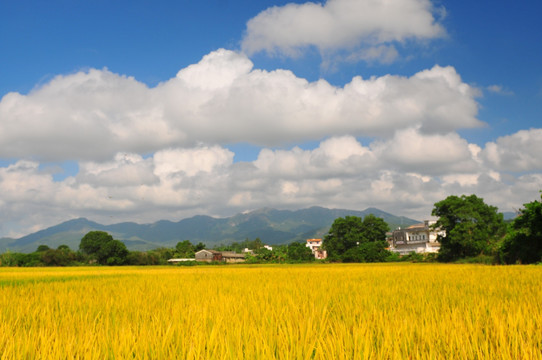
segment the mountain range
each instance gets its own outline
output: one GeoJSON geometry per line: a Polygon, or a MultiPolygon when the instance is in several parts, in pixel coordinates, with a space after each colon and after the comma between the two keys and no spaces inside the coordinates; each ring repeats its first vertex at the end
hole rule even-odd
{"type": "Polygon", "coordinates": [[[349,215],[361,217],[372,214],[383,219],[393,229],[399,226],[407,226],[420,222],[415,220],[390,214],[375,208],[371,208],[361,211],[315,207],[293,211],[264,208],[224,218],[217,218],[200,215],[174,222],[163,220],[148,224],[139,224],[132,222],[104,225],[83,218],[73,219],[17,239],[0,238],[0,254],[6,251],[21,252],[33,252],[40,244],[55,248],[63,244],[74,250],[78,249],[81,238],[87,233],[95,230],[108,232],[116,239],[123,241],[130,250],[148,250],[160,247],[174,247],[177,242],[188,239],[193,243],[203,242],[208,247],[251,239],[258,237],[266,244],[284,244],[296,241],[303,241],[309,238],[320,238],[325,235],[336,218],[349,215]]]}

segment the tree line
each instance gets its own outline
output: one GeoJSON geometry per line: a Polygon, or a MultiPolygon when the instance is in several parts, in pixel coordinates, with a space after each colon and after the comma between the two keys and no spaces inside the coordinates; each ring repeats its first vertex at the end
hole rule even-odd
{"type": "MultiPolygon", "coordinates": [[[[79,249],[74,251],[65,245],[61,245],[57,248],[53,249],[46,245],[40,245],[33,253],[6,252],[0,255],[0,266],[15,266],[22,267],[45,266],[75,266],[96,264],[101,265],[167,265],[169,259],[175,258],[194,259],[197,252],[207,247],[202,243],[194,244],[189,240],[179,241],[174,248],[162,248],[146,251],[129,251],[124,243],[115,239],[105,231],[91,231],[84,235],[80,242],[79,249]]],[[[268,250],[260,239],[251,240],[247,239],[241,242],[234,242],[228,245],[219,245],[213,250],[242,252],[245,248],[251,251],[246,257],[248,263],[254,263],[273,262],[277,263],[290,262],[309,262],[314,260],[311,250],[302,244],[297,242],[286,245],[273,246],[273,250],[268,250]]]]}
{"type": "MultiPolygon", "coordinates": [[[[468,261],[497,264],[536,263],[542,262],[542,202],[537,200],[528,203],[519,211],[518,216],[509,223],[505,222],[496,207],[488,205],[480,198],[475,195],[452,195],[434,204],[432,215],[439,218],[432,228],[443,230],[444,235],[437,236],[441,246],[436,258],[433,254],[423,255],[414,253],[402,257],[389,251],[386,237],[389,230],[388,224],[382,219],[370,214],[363,218],[348,216],[336,219],[323,239],[323,248],[328,254],[327,262],[339,262],[425,261],[460,262],[468,261]]],[[[188,240],[178,242],[175,248],[163,248],[147,251],[129,251],[125,244],[104,231],[91,231],[82,238],[78,250],[74,251],[64,244],[53,250],[45,245],[40,245],[35,252],[29,254],[7,252],[0,255],[0,266],[69,266],[94,264],[107,265],[162,265],[172,258],[194,258],[196,252],[206,248],[204,243],[193,244],[188,240]]],[[[272,250],[267,249],[259,238],[218,246],[214,250],[242,252],[245,248],[252,251],[246,255],[247,263],[257,263],[310,262],[315,260],[311,250],[302,243],[296,242],[286,245],[274,245],[272,250]]]]}
{"type": "MultiPolygon", "coordinates": [[[[434,204],[432,215],[439,218],[433,226],[433,230],[443,230],[443,235],[437,235],[441,246],[437,256],[431,255],[412,254],[402,259],[433,260],[444,262],[479,262],[495,264],[529,264],[542,262],[542,202],[537,200],[528,203],[519,211],[518,216],[509,223],[505,222],[502,215],[496,207],[487,204],[480,198],[475,195],[452,195],[434,204]]],[[[376,262],[400,260],[399,256],[390,252],[387,248],[386,233],[389,229],[386,223],[381,219],[368,214],[363,220],[352,216],[336,219],[324,239],[323,246],[328,253],[329,261],[358,262],[376,262]]]]}

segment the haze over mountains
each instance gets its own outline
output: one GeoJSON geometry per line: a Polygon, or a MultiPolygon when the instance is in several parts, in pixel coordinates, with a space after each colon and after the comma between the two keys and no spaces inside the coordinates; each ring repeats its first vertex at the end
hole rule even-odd
{"type": "Polygon", "coordinates": [[[258,237],[266,244],[282,244],[325,235],[336,218],[350,215],[362,217],[372,214],[383,219],[390,225],[390,229],[413,224],[419,221],[390,214],[375,208],[369,208],[363,211],[312,207],[295,211],[264,208],[224,218],[215,218],[208,216],[196,216],[175,222],[163,220],[150,224],[140,224],[129,222],[107,225],[103,225],[84,218],[73,219],[54,226],[17,239],[5,238],[0,239],[0,251],[33,252],[41,244],[54,248],[64,244],[74,250],[78,249],[80,240],[87,232],[95,230],[106,231],[116,239],[123,241],[130,250],[147,250],[159,247],[173,247],[178,241],[189,240],[193,243],[203,242],[209,247],[258,237]]]}

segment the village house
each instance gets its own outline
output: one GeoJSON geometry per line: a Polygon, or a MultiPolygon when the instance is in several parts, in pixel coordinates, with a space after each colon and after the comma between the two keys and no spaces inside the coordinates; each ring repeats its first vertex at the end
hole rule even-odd
{"type": "Polygon", "coordinates": [[[207,262],[216,261],[222,261],[222,256],[221,252],[213,250],[205,249],[203,249],[195,253],[195,257],[196,261],[203,261],[207,262]]]}
{"type": "Polygon", "coordinates": [[[198,261],[208,262],[215,261],[221,261],[230,263],[235,262],[241,262],[245,261],[245,254],[239,254],[235,252],[229,251],[220,251],[204,249],[195,253],[195,260],[198,261]]]}
{"type": "Polygon", "coordinates": [[[322,243],[322,239],[307,239],[306,247],[309,247],[316,259],[323,259],[327,258],[327,253],[325,250],[321,249],[322,243]]]}
{"type": "Polygon", "coordinates": [[[438,235],[444,235],[443,231],[437,229],[433,229],[432,226],[436,221],[426,220],[422,223],[413,225],[403,229],[401,228],[396,229],[389,240],[390,246],[389,250],[402,255],[406,255],[413,252],[418,253],[437,253],[440,248],[440,244],[438,241],[438,235]]]}
{"type": "Polygon", "coordinates": [[[229,263],[244,262],[245,260],[245,254],[241,254],[231,251],[223,251],[222,253],[221,251],[222,257],[222,261],[229,263]]]}

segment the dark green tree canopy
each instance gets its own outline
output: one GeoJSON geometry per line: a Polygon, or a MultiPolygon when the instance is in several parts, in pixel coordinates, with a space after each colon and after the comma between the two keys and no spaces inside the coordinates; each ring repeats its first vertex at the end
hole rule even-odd
{"type": "Polygon", "coordinates": [[[185,258],[194,258],[195,256],[195,248],[193,244],[188,240],[183,240],[185,241],[179,242],[177,243],[175,249],[175,255],[176,257],[185,258]]]}
{"type": "MultiPolygon", "coordinates": [[[[323,247],[328,253],[328,257],[333,260],[341,260],[344,254],[354,248],[361,246],[366,243],[377,242],[382,243],[380,247],[385,248],[386,233],[390,228],[384,220],[369,213],[364,219],[354,216],[347,216],[344,218],[337,218],[332,225],[328,233],[324,238],[323,247]]],[[[353,258],[359,258],[356,254],[353,258]]],[[[356,252],[352,250],[350,253],[356,252]]]]}
{"type": "Polygon", "coordinates": [[[102,231],[90,231],[82,238],[79,247],[80,251],[87,255],[91,255],[95,254],[108,242],[113,240],[112,236],[106,232],[102,231]]]}
{"type": "Polygon", "coordinates": [[[439,217],[434,227],[439,228],[445,231],[445,235],[438,237],[442,247],[439,252],[439,259],[446,261],[451,261],[462,258],[471,257],[494,252],[497,243],[505,233],[506,229],[502,214],[498,213],[498,208],[485,204],[482,198],[479,198],[475,195],[465,196],[467,195],[458,196],[452,195],[439,202],[435,203],[432,215],[439,217]]]}
{"type": "Polygon", "coordinates": [[[46,245],[39,245],[36,251],[37,252],[44,252],[50,249],[50,247],[46,245]]]}
{"type": "Polygon", "coordinates": [[[100,249],[96,254],[96,256],[98,263],[108,265],[124,265],[126,262],[128,254],[127,248],[125,244],[118,240],[111,240],[103,245],[100,249]]]}
{"type": "Polygon", "coordinates": [[[91,231],[84,236],[81,240],[79,248],[83,253],[92,256],[101,264],[114,265],[121,265],[126,262],[128,251],[125,244],[117,240],[114,240],[110,234],[102,231],[91,231]]]}
{"type": "Polygon", "coordinates": [[[312,261],[315,259],[313,254],[309,247],[302,243],[297,242],[293,242],[288,245],[287,250],[287,254],[288,260],[295,261],[312,261]]]}
{"type": "Polygon", "coordinates": [[[196,245],[192,244],[189,240],[186,240],[179,242],[176,244],[174,257],[185,258],[193,258],[195,257],[195,253],[203,249],[205,249],[205,245],[201,242],[200,242],[196,245]]]}
{"type": "Polygon", "coordinates": [[[515,218],[511,225],[510,229],[501,247],[501,258],[506,263],[531,263],[542,262],[542,201],[535,201],[525,204],[523,209],[521,209],[519,216],[515,218]]]}

